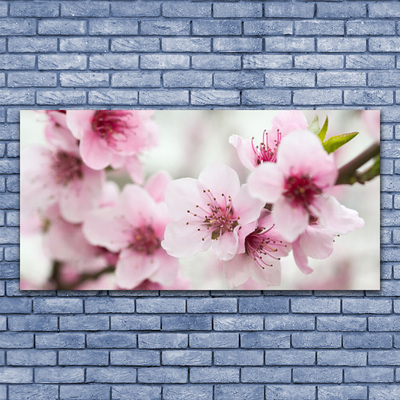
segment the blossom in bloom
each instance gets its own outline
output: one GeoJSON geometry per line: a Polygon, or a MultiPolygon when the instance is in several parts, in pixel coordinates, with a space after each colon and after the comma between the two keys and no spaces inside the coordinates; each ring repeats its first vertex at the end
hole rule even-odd
{"type": "Polygon", "coordinates": [[[340,221],[336,226],[336,230],[328,229],[322,226],[316,221],[309,223],[306,229],[292,244],[294,260],[299,268],[303,273],[308,274],[313,271],[308,264],[308,257],[315,259],[326,259],[332,254],[334,246],[334,238],[339,234],[345,234],[363,227],[364,223],[363,219],[359,217],[357,212],[339,204],[334,206],[338,209],[340,208],[343,211],[339,217],[340,221]]]}
{"type": "Polygon", "coordinates": [[[245,241],[245,253],[236,255],[232,260],[223,263],[223,268],[225,277],[230,287],[237,287],[246,283],[250,278],[255,281],[262,283],[265,287],[279,285],[281,276],[280,258],[287,256],[291,248],[290,244],[283,240],[280,234],[276,230],[272,221],[271,213],[267,210],[263,210],[255,230],[246,236],[245,241]]]}
{"type": "Polygon", "coordinates": [[[130,289],[139,285],[146,279],[166,285],[172,284],[179,269],[179,260],[167,254],[161,245],[166,225],[171,220],[165,202],[156,203],[146,190],[136,185],[129,184],[124,187],[117,204],[95,210],[88,215],[84,223],[84,234],[92,245],[104,247],[112,252],[119,252],[119,257],[116,266],[116,283],[120,288],[130,289]]]}
{"type": "Polygon", "coordinates": [[[90,168],[83,163],[79,155],[77,146],[74,151],[68,151],[63,148],[52,147],[48,148],[40,145],[33,145],[22,148],[21,161],[21,202],[27,216],[36,213],[43,214],[52,204],[59,203],[61,216],[70,222],[77,223],[82,221],[84,217],[94,206],[98,197],[101,193],[105,175],[104,171],[97,171],[90,168]]]}
{"type": "Polygon", "coordinates": [[[249,190],[251,194],[267,203],[273,203],[272,215],[274,224],[285,240],[292,242],[305,231],[311,221],[317,220],[324,227],[338,233],[348,230],[346,225],[352,220],[354,211],[341,206],[335,198],[327,193],[335,183],[338,172],[332,155],[328,155],[324,149],[318,137],[309,131],[299,131],[284,138],[279,146],[276,163],[265,163],[259,166],[249,177],[249,190]]]}
{"type": "Polygon", "coordinates": [[[258,145],[254,144],[255,137],[250,140],[242,138],[238,135],[233,135],[229,138],[229,142],[236,148],[239,158],[243,165],[250,170],[254,170],[258,165],[267,162],[276,162],[276,157],[277,149],[282,139],[282,138],[295,131],[306,129],[308,125],[307,121],[303,113],[299,111],[291,110],[289,111],[281,111],[276,115],[272,121],[272,127],[269,131],[264,130],[261,143],[258,145]]]}
{"type": "Polygon", "coordinates": [[[197,252],[207,250],[211,246],[220,260],[230,260],[239,252],[244,252],[244,240],[247,234],[256,228],[259,215],[263,206],[262,202],[250,196],[246,185],[241,186],[236,171],[221,163],[216,163],[208,166],[201,173],[198,180],[191,178],[184,178],[173,181],[168,185],[165,196],[166,202],[174,219],[167,227],[162,245],[167,252],[176,257],[184,257],[193,255],[197,252]]]}
{"type": "Polygon", "coordinates": [[[141,163],[137,156],[141,151],[154,147],[158,142],[158,132],[157,127],[151,118],[152,111],[122,110],[68,110],[66,117],[67,124],[72,133],[80,142],[80,153],[85,164],[96,170],[103,169],[108,166],[115,168],[120,168],[125,167],[134,179],[141,180],[141,163]]]}

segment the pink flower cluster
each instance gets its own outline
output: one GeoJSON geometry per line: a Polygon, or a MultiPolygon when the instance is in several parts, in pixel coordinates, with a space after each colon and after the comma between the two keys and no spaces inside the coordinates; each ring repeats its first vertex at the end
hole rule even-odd
{"type": "Polygon", "coordinates": [[[228,140],[236,149],[240,161],[250,172],[247,183],[242,185],[235,170],[220,162],[208,165],[196,179],[188,177],[174,180],[164,171],[152,175],[144,184],[141,154],[158,145],[158,130],[150,111],[72,110],[70,111],[46,111],[45,145],[32,145],[23,149],[21,169],[22,199],[21,230],[23,235],[38,233],[43,237],[44,252],[53,263],[50,281],[46,288],[91,289],[106,284],[107,288],[148,290],[171,289],[190,289],[192,284],[183,278],[180,259],[206,251],[212,252],[230,288],[252,288],[252,281],[264,288],[279,285],[281,273],[280,260],[291,252],[300,270],[307,274],[312,272],[307,258],[324,259],[332,254],[335,236],[361,228],[364,222],[355,211],[342,206],[331,193],[338,176],[338,169],[333,155],[326,152],[318,136],[308,130],[307,120],[300,111],[285,111],[277,114],[270,129],[263,131],[261,143],[234,135],[228,140]],[[126,171],[134,182],[118,187],[109,174],[109,170],[126,171]]]}

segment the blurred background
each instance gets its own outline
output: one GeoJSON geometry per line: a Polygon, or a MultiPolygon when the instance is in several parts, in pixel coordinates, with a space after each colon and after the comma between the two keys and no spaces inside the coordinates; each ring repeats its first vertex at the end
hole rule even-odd
{"type": "MultiPolygon", "coordinates": [[[[263,129],[268,130],[277,111],[229,110],[166,110],[154,112],[154,118],[160,129],[160,146],[148,152],[141,158],[145,166],[146,177],[160,170],[168,171],[174,179],[185,177],[197,178],[200,172],[211,162],[218,160],[227,164],[237,171],[243,184],[246,180],[249,172],[239,161],[235,148],[228,143],[229,135],[237,134],[249,139],[254,137],[257,144],[261,141],[263,129]]],[[[336,188],[334,193],[340,202],[350,208],[356,209],[365,221],[364,229],[336,238],[334,252],[331,257],[325,260],[311,260],[310,265],[315,271],[308,276],[300,272],[291,256],[282,259],[282,281],[280,286],[261,288],[256,285],[242,287],[244,289],[293,290],[380,290],[380,179],[378,177],[364,185],[342,186],[336,188]]],[[[321,127],[327,115],[329,119],[328,137],[343,133],[356,131],[361,132],[358,136],[334,154],[339,167],[367,148],[370,144],[379,141],[379,111],[354,111],[308,110],[303,112],[310,123],[318,115],[321,127]]],[[[211,251],[181,260],[184,276],[192,282],[192,288],[197,290],[228,289],[221,275],[215,273],[219,268],[218,263],[211,251]]],[[[40,250],[40,238],[34,237],[21,233],[21,279],[43,286],[49,274],[49,262],[40,250]]],[[[21,111],[21,148],[35,142],[45,144],[44,131],[45,115],[32,111],[21,111]]],[[[122,186],[131,180],[126,176],[111,171],[109,178],[115,180],[122,186]]],[[[112,289],[112,278],[96,289],[112,289]]]]}

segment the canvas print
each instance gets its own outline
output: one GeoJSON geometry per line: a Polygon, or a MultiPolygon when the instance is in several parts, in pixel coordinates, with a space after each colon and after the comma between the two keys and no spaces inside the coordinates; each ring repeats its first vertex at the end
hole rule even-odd
{"type": "Polygon", "coordinates": [[[69,110],[21,111],[21,258],[20,285],[22,290],[378,290],[380,273],[379,191],[380,157],[380,113],[374,110],[259,110],[69,110]]]}

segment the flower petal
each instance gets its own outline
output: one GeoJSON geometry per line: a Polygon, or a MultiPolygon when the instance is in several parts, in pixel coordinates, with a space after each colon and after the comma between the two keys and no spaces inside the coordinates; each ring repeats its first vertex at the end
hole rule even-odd
{"type": "Polygon", "coordinates": [[[157,252],[157,256],[159,259],[159,268],[148,278],[152,281],[168,286],[172,284],[175,280],[178,272],[179,266],[179,260],[176,258],[168,255],[165,251],[161,249],[161,250],[157,252]]]}
{"type": "Polygon", "coordinates": [[[248,279],[250,275],[249,270],[250,265],[253,261],[247,254],[241,254],[236,256],[231,260],[223,263],[223,270],[225,278],[228,284],[232,288],[237,287],[245,283],[248,279]]]}
{"type": "Polygon", "coordinates": [[[93,169],[98,170],[103,169],[109,165],[112,159],[113,154],[107,147],[104,143],[104,140],[97,136],[94,132],[90,131],[86,131],[81,140],[80,145],[80,153],[83,160],[86,165],[93,169]]]}
{"type": "Polygon", "coordinates": [[[248,179],[248,189],[251,195],[267,203],[275,203],[283,191],[284,182],[284,178],[277,164],[273,163],[263,163],[256,168],[256,170],[251,173],[248,179]]]}
{"type": "Polygon", "coordinates": [[[302,250],[298,239],[292,245],[294,259],[297,265],[301,271],[305,274],[309,274],[313,272],[313,268],[312,270],[308,265],[308,261],[307,257],[302,250]]]}
{"type": "Polygon", "coordinates": [[[307,129],[308,125],[307,120],[305,116],[301,111],[295,110],[283,110],[278,112],[272,121],[272,131],[276,131],[279,130],[283,136],[285,136],[290,133],[294,131],[307,129]]]}
{"type": "Polygon", "coordinates": [[[235,232],[226,232],[217,239],[212,240],[212,247],[215,252],[218,259],[225,261],[231,260],[238,252],[238,235],[235,229],[235,232]]]}
{"type": "Polygon", "coordinates": [[[254,170],[257,165],[256,156],[251,145],[251,140],[245,139],[238,135],[231,135],[229,138],[229,143],[233,145],[236,149],[239,158],[241,162],[244,166],[250,170],[254,170]]]}
{"type": "Polygon", "coordinates": [[[163,201],[165,196],[165,191],[168,185],[172,180],[171,175],[165,171],[161,171],[153,174],[147,181],[145,188],[146,190],[157,203],[163,201]]]}
{"type": "Polygon", "coordinates": [[[264,201],[262,201],[253,197],[249,194],[248,185],[242,185],[238,193],[233,197],[232,202],[233,207],[235,216],[240,217],[240,225],[244,226],[245,224],[250,223],[258,219],[261,211],[265,205],[264,201]]]}
{"type": "Polygon", "coordinates": [[[80,140],[82,139],[86,131],[90,131],[93,117],[95,113],[95,110],[66,110],[66,123],[68,127],[76,138],[80,140]]]}
{"type": "Polygon", "coordinates": [[[309,225],[305,232],[301,235],[299,239],[302,250],[306,255],[312,258],[319,259],[324,259],[330,256],[333,252],[334,236],[333,232],[318,226],[309,225]]]}
{"type": "Polygon", "coordinates": [[[274,223],[277,230],[285,240],[292,242],[302,233],[306,230],[309,220],[309,214],[305,211],[303,207],[293,207],[290,202],[286,199],[282,197],[275,204],[273,208],[272,214],[274,223]]]}

